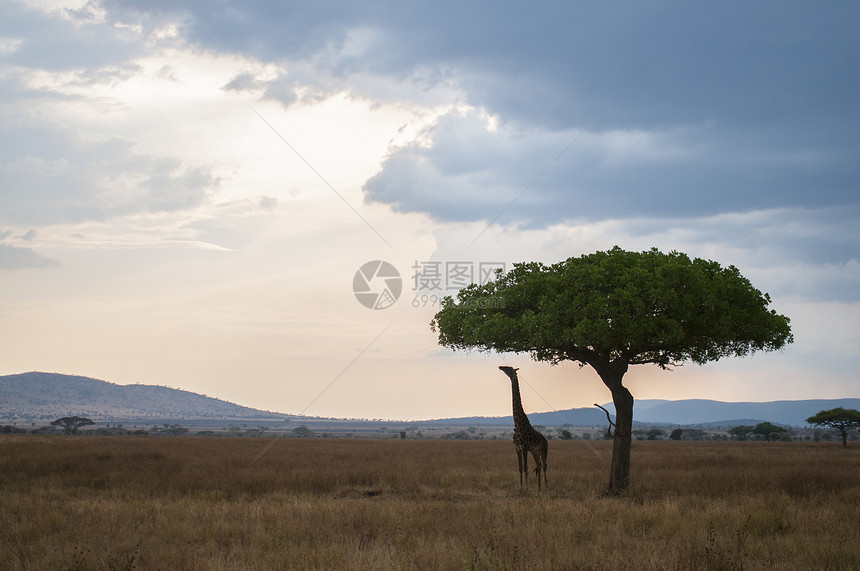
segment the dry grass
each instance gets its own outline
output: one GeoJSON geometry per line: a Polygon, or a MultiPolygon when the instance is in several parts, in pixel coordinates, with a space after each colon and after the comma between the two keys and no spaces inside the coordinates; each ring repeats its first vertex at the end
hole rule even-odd
{"type": "Polygon", "coordinates": [[[633,490],[624,498],[605,498],[599,493],[607,484],[610,442],[551,441],[548,494],[519,493],[514,449],[510,442],[447,441],[58,437],[14,436],[0,438],[0,569],[606,569],[860,569],[860,449],[843,450],[838,443],[635,442],[633,454],[633,490]]]}

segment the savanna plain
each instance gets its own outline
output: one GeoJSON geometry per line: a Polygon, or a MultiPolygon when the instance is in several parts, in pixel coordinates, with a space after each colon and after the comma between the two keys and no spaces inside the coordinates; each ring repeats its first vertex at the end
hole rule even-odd
{"type": "Polygon", "coordinates": [[[840,443],[776,442],[633,442],[632,488],[623,497],[606,497],[611,441],[550,441],[548,491],[520,491],[513,444],[503,441],[162,437],[0,436],[0,569],[783,569],[860,569],[860,447],[843,449],[840,443]]]}

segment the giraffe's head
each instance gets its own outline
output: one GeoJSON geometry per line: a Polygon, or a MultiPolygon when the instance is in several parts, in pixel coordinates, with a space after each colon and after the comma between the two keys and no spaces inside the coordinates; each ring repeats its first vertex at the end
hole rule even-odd
{"type": "Polygon", "coordinates": [[[517,373],[515,372],[519,370],[518,368],[514,368],[510,366],[499,366],[499,369],[504,372],[508,377],[515,378],[517,373]]]}

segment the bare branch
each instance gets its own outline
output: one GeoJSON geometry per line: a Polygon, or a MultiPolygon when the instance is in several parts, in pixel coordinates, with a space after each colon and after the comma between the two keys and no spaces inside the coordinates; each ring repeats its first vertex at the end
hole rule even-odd
{"type": "Polygon", "coordinates": [[[615,427],[615,423],[611,420],[610,413],[603,407],[595,403],[594,405],[604,411],[610,426],[607,430],[607,437],[611,438],[614,436],[613,431],[615,427]]]}

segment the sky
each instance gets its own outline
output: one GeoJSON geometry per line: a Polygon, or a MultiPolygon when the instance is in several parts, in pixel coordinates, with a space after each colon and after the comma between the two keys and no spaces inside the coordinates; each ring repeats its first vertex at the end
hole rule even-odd
{"type": "Polygon", "coordinates": [[[592,369],[534,362],[527,355],[456,352],[440,347],[429,325],[441,297],[516,262],[537,260],[548,263],[609,248],[676,250],[736,267],[790,319],[796,342],[778,352],[662,371],[652,366],[632,366],[625,381],[636,399],[704,398],[738,402],[860,396],[860,42],[860,5],[848,2],[480,2],[186,0],[8,0],[0,4],[0,375],[37,370],[176,387],[271,411],[318,416],[405,420],[510,413],[510,384],[497,365],[519,366],[525,411],[563,410],[612,400],[592,369]]]}

